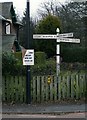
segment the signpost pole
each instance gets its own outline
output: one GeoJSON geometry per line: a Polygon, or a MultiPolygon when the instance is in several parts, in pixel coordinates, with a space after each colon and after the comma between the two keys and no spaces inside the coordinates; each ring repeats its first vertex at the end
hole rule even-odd
{"type": "MultiPolygon", "coordinates": [[[[30,71],[30,65],[27,65],[27,69],[26,80],[26,103],[29,104],[31,103],[31,78],[30,74],[31,76],[30,71]]],[[[26,46],[28,50],[29,48],[30,50],[30,2],[31,1],[27,0],[27,42],[26,40],[27,44],[26,46]]]]}
{"type": "MultiPolygon", "coordinates": [[[[61,40],[57,39],[58,45],[57,43],[56,50],[56,70],[57,78],[60,72],[60,41],[61,40]]],[[[58,37],[59,35],[59,31],[60,33],[59,28],[56,29],[57,35],[58,37]]]]}
{"type": "Polygon", "coordinates": [[[57,34],[56,35],[48,34],[35,34],[33,35],[33,39],[49,39],[47,40],[52,39],[52,40],[55,39],[53,40],[58,39],[56,40],[58,43],[56,47],[56,72],[57,78],[58,78],[60,71],[60,42],[64,42],[75,43],[80,43],[80,39],[74,39],[70,37],[73,37],[73,33],[69,33],[59,34],[60,31],[58,27],[56,30],[57,34]]]}

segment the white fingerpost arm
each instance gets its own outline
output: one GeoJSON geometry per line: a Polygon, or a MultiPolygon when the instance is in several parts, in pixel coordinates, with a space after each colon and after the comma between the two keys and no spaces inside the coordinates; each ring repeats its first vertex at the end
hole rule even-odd
{"type": "MultiPolygon", "coordinates": [[[[60,40],[57,38],[57,42],[59,42],[59,44],[57,44],[56,49],[56,70],[57,74],[56,72],[57,76],[57,78],[60,72],[60,40]]],[[[59,32],[60,32],[59,28],[56,29],[57,35],[57,37],[59,36],[59,32]]]]}

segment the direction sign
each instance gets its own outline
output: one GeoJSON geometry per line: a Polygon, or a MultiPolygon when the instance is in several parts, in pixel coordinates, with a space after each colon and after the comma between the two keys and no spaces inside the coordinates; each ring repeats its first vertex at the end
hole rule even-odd
{"type": "Polygon", "coordinates": [[[51,34],[52,35],[48,34],[50,35],[46,34],[34,34],[33,37],[33,39],[57,39],[57,35],[53,35],[51,34]]]}
{"type": "Polygon", "coordinates": [[[23,65],[34,65],[34,50],[32,49],[33,50],[29,49],[31,50],[26,50],[26,52],[23,58],[23,65]]]}
{"type": "Polygon", "coordinates": [[[33,35],[33,39],[57,39],[61,37],[73,37],[73,33],[66,33],[64,34],[58,34],[56,35],[52,34],[54,35],[50,34],[35,34],[33,35]]]}
{"type": "Polygon", "coordinates": [[[60,38],[56,40],[58,41],[56,42],[65,42],[76,43],[80,43],[80,39],[76,39],[66,38],[60,38]]]}
{"type": "Polygon", "coordinates": [[[73,33],[66,33],[62,34],[59,34],[58,38],[59,37],[73,37],[73,33]]]}

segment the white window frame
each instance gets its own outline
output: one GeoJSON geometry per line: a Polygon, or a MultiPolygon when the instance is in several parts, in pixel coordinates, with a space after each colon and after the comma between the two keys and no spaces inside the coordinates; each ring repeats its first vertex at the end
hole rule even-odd
{"type": "Polygon", "coordinates": [[[6,34],[11,34],[11,25],[10,24],[6,22],[6,25],[5,30],[6,34]]]}

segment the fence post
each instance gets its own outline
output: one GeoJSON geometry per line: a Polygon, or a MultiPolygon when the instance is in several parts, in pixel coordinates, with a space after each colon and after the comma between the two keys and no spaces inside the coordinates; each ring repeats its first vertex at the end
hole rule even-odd
{"type": "Polygon", "coordinates": [[[59,76],[58,79],[58,98],[60,101],[61,97],[61,76],[59,76]]]}
{"type": "Polygon", "coordinates": [[[67,78],[67,98],[70,98],[70,84],[71,86],[70,81],[70,75],[68,75],[67,78]]]}
{"type": "Polygon", "coordinates": [[[76,75],[76,99],[80,98],[79,97],[79,89],[80,91],[79,86],[79,77],[80,76],[76,75]]]}
{"type": "Polygon", "coordinates": [[[71,78],[71,97],[73,100],[74,96],[74,75],[72,75],[71,78]]]}

